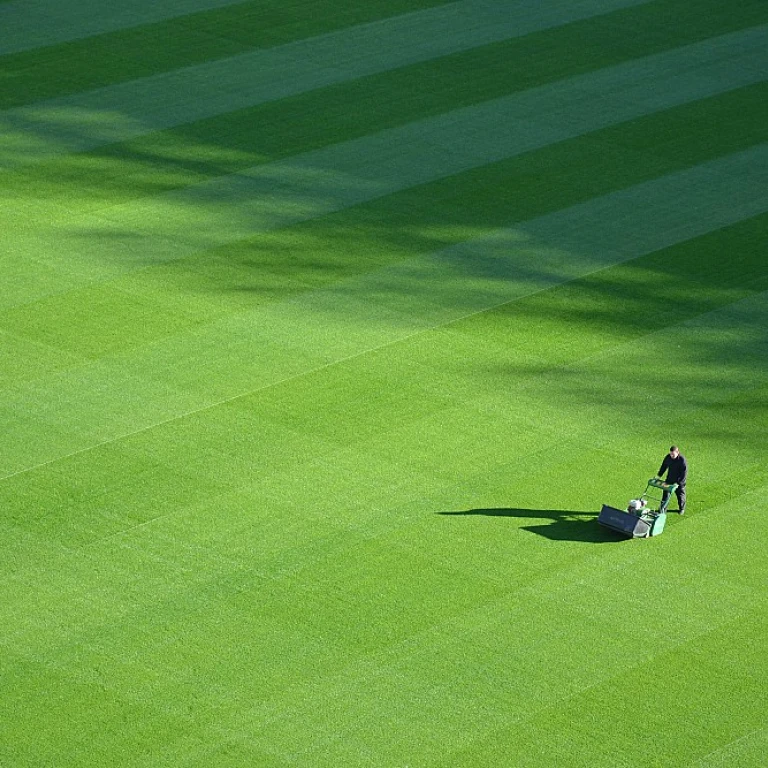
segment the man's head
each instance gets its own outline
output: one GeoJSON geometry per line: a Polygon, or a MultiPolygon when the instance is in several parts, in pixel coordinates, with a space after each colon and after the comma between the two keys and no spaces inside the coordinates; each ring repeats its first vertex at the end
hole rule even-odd
{"type": "Polygon", "coordinates": [[[679,455],[679,450],[678,446],[674,445],[672,445],[669,450],[669,454],[671,458],[676,459],[679,455]]]}

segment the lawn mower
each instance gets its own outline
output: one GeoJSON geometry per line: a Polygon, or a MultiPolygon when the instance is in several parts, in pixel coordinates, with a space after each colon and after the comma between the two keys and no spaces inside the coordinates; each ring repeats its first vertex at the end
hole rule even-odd
{"type": "Polygon", "coordinates": [[[597,522],[617,532],[635,538],[646,538],[659,535],[663,532],[666,521],[666,513],[669,500],[677,488],[675,483],[666,483],[657,478],[650,478],[647,483],[644,493],[637,499],[633,499],[629,502],[626,512],[604,504],[597,522]]]}

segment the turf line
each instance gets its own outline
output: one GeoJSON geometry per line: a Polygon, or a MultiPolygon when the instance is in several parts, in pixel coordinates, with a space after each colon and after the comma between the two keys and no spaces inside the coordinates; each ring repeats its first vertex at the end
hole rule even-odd
{"type": "MultiPolygon", "coordinates": [[[[242,263],[276,247],[279,253],[288,248],[304,253],[307,242],[324,254],[339,227],[357,232],[374,222],[376,232],[385,221],[389,232],[421,231],[446,244],[468,238],[475,230],[486,231],[524,221],[596,196],[750,147],[767,137],[758,119],[750,130],[744,115],[754,114],[759,104],[768,103],[768,84],[760,84],[607,128],[537,151],[424,185],[290,229],[246,240],[188,257],[171,267],[161,264],[123,273],[106,283],[97,272],[88,286],[66,293],[73,284],[72,276],[51,280],[51,261],[46,261],[46,276],[29,271],[34,254],[28,260],[8,253],[5,263],[5,295],[0,301],[12,313],[6,316],[6,327],[33,330],[21,322],[35,302],[42,312],[66,310],[68,303],[87,299],[88,292],[105,294],[125,287],[129,295],[143,296],[148,285],[156,303],[170,298],[168,278],[174,283],[181,279],[183,295],[208,308],[199,290],[202,285],[227,289],[231,297],[226,302],[231,311],[236,286],[250,285],[250,271],[242,263]],[[685,143],[683,127],[693,124],[701,126],[696,141],[685,143]],[[470,200],[478,200],[458,207],[451,202],[458,188],[470,200]],[[517,178],[528,193],[525,197],[514,194],[510,181],[517,178]],[[617,158],[622,164],[622,174],[616,174],[607,158],[617,158]],[[456,233],[434,237],[435,227],[456,229],[456,233]],[[489,199],[488,189],[497,188],[500,194],[489,199]],[[437,214],[432,214],[422,201],[430,201],[437,214]],[[10,300],[16,295],[20,299],[15,312],[10,300]],[[603,160],[590,172],[596,156],[603,160]]],[[[402,244],[398,240],[393,251],[381,254],[369,262],[357,263],[354,249],[376,247],[376,238],[355,236],[341,251],[343,259],[337,263],[335,246],[331,259],[336,268],[319,283],[323,284],[401,258],[402,244]]],[[[299,280],[280,289],[269,301],[302,290],[299,280]]],[[[408,237],[409,247],[423,253],[426,244],[408,237]]],[[[104,244],[107,259],[115,258],[109,243],[104,244]]],[[[303,275],[306,261],[300,255],[297,266],[303,275]]],[[[79,254],[72,253],[71,262],[75,270],[79,254]]],[[[58,242],[58,249],[69,250],[65,242],[58,242]]],[[[44,197],[45,189],[35,197],[44,197]]]]}
{"type": "MultiPolygon", "coordinates": [[[[691,768],[705,768],[707,762],[713,757],[722,753],[731,752],[733,748],[744,742],[749,740],[754,737],[766,734],[766,727],[761,727],[744,734],[738,738],[730,741],[709,752],[704,755],[697,758],[694,762],[690,764],[691,768]]],[[[735,765],[732,761],[729,765],[735,765]]]]}

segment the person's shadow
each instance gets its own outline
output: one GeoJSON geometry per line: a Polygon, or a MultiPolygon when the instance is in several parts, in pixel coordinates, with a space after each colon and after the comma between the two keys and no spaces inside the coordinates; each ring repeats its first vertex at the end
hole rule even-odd
{"type": "Polygon", "coordinates": [[[552,540],[565,541],[578,541],[588,543],[608,543],[626,540],[626,537],[597,523],[598,514],[564,510],[541,510],[517,508],[487,508],[485,509],[472,509],[461,511],[444,511],[437,514],[449,516],[479,516],[502,517],[525,519],[542,519],[550,522],[539,524],[517,526],[521,530],[528,531],[552,540]]]}

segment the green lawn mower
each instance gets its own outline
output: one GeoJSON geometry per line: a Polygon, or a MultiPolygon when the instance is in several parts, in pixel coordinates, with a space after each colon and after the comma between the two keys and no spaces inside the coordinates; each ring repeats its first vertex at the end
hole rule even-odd
{"type": "Polygon", "coordinates": [[[664,482],[656,478],[650,478],[647,483],[644,493],[637,499],[632,499],[629,503],[625,512],[604,504],[598,518],[598,523],[618,532],[634,538],[646,538],[659,535],[663,532],[666,521],[667,506],[672,495],[677,490],[677,484],[664,482]]]}

